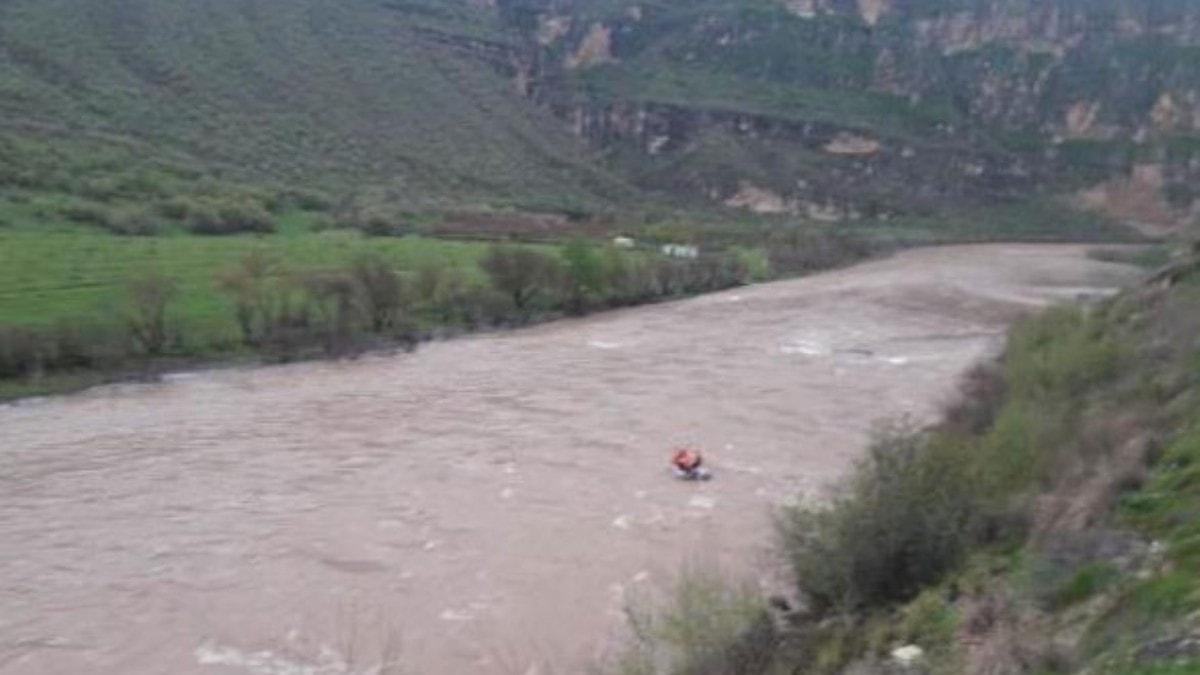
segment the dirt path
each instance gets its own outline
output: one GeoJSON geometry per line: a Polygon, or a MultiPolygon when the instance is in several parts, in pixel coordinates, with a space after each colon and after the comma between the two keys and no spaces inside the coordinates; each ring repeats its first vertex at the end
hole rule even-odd
{"type": "Polygon", "coordinates": [[[834,273],[507,333],[429,345],[412,355],[178,376],[163,384],[109,387],[79,395],[0,408],[0,673],[327,673],[368,671],[390,650],[410,673],[576,672],[602,649],[628,590],[662,582],[694,555],[742,570],[766,569],[770,508],[792,495],[810,493],[848,467],[874,420],[904,414],[928,418],[952,391],[957,373],[998,347],[1003,328],[1018,313],[1048,300],[1067,299],[1133,280],[1129,268],[1086,260],[1081,247],[981,246],[919,250],[834,273]],[[683,442],[705,448],[718,479],[704,486],[674,482],[665,469],[668,449],[683,442]]]}

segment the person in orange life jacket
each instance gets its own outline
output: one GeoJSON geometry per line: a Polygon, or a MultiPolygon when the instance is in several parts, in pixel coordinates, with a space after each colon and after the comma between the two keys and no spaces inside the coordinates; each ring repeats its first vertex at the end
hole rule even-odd
{"type": "Polygon", "coordinates": [[[679,449],[674,454],[671,461],[675,475],[679,478],[686,480],[706,480],[711,477],[707,470],[702,467],[703,459],[698,451],[687,449],[679,449]]]}

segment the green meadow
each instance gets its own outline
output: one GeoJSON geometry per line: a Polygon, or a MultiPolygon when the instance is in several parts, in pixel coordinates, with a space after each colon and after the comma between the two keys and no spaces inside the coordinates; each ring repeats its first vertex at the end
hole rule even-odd
{"type": "Polygon", "coordinates": [[[108,314],[119,310],[130,280],[153,272],[177,280],[180,293],[174,307],[177,321],[206,336],[232,336],[235,330],[229,300],[217,290],[218,276],[238,265],[245,256],[255,251],[277,260],[286,268],[311,270],[338,269],[366,253],[382,256],[399,269],[416,269],[420,264],[458,268],[471,275],[482,275],[476,263],[486,249],[486,244],[414,237],[396,238],[367,238],[354,232],[300,233],[253,236],[208,237],[181,234],[152,237],[117,237],[100,232],[66,230],[54,232],[0,231],[0,325],[43,325],[93,314],[108,314]]]}

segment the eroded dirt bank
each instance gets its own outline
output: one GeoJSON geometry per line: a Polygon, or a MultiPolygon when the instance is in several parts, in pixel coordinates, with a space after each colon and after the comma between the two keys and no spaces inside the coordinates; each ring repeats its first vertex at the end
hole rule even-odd
{"type": "Polygon", "coordinates": [[[0,671],[18,673],[305,673],[370,671],[386,651],[412,673],[576,672],[597,654],[618,619],[623,593],[667,579],[680,563],[696,556],[740,569],[762,569],[769,544],[769,508],[794,494],[812,494],[853,460],[874,420],[905,414],[928,418],[953,390],[957,374],[999,346],[1003,329],[1016,314],[1045,302],[1103,291],[1136,278],[1132,269],[1085,259],[1083,247],[1005,245],[919,250],[829,274],[507,333],[429,345],[412,355],[178,376],[162,384],[100,388],[84,394],[0,408],[0,671]],[[666,472],[668,449],[683,442],[705,448],[718,479],[705,485],[678,484],[666,472]]]}

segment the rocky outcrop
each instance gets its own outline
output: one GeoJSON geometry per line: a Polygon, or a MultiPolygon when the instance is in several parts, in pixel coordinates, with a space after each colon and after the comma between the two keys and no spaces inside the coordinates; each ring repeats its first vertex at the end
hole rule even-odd
{"type": "MultiPolygon", "coordinates": [[[[600,8],[583,0],[496,0],[520,17],[541,6],[525,33],[528,52],[512,70],[518,89],[557,113],[595,147],[625,159],[642,155],[657,162],[636,167],[639,178],[673,190],[694,190],[713,199],[764,212],[864,214],[930,208],[937,202],[1004,199],[1039,190],[1078,192],[1083,185],[1098,186],[1078,198],[1110,214],[1118,197],[1143,189],[1145,181],[1131,179],[1130,144],[1164,172],[1160,193],[1194,178],[1200,170],[1200,148],[1162,153],[1172,136],[1200,131],[1200,67],[1193,67],[1189,50],[1200,45],[1200,5],[1173,3],[1149,10],[1143,0],[984,0],[947,6],[935,0],[778,0],[779,14],[742,12],[740,2],[713,3],[700,10],[682,0],[659,3],[617,2],[600,8]],[[691,161],[704,141],[716,137],[735,138],[747,151],[704,161],[691,161]],[[778,92],[778,102],[745,101],[743,90],[778,92]],[[909,110],[937,109],[931,120],[910,115],[909,110]],[[695,82],[713,72],[712,87],[695,82]],[[828,111],[846,108],[845,120],[828,111]]],[[[1187,209],[1172,202],[1170,214],[1187,209]]],[[[1137,212],[1151,213],[1143,199],[1137,212]]]]}
{"type": "Polygon", "coordinates": [[[795,205],[789,203],[780,195],[765,189],[743,182],[736,193],[728,198],[723,202],[729,207],[746,209],[754,213],[767,214],[795,213],[795,205]]]}
{"type": "Polygon", "coordinates": [[[575,52],[568,57],[566,64],[568,69],[584,68],[603,63],[614,61],[611,44],[612,36],[611,28],[601,24],[594,24],[584,38],[575,52]]]}
{"type": "Polygon", "coordinates": [[[567,16],[543,15],[539,17],[539,23],[536,35],[536,39],[539,44],[543,46],[549,46],[554,44],[569,34],[573,23],[571,17],[567,16]]]}
{"type": "Polygon", "coordinates": [[[865,23],[870,26],[875,26],[886,12],[890,11],[891,5],[890,0],[858,0],[858,7],[860,15],[865,23]]]}
{"type": "Polygon", "coordinates": [[[824,147],[825,152],[836,155],[853,155],[858,156],[873,155],[879,152],[881,148],[880,141],[848,132],[840,132],[828,143],[824,147]]]}
{"type": "Polygon", "coordinates": [[[661,104],[604,103],[559,110],[559,115],[570,119],[576,132],[596,147],[632,149],[646,158],[623,152],[648,188],[699,193],[726,205],[761,213],[786,213],[829,222],[931,209],[950,202],[1007,199],[1035,191],[1040,175],[1018,157],[974,148],[968,143],[942,142],[936,150],[923,151],[900,143],[871,138],[833,123],[804,122],[774,117],[661,104]],[[705,143],[714,136],[758,148],[751,161],[768,163],[773,169],[763,174],[731,157],[704,155],[705,143]],[[666,156],[672,168],[662,173],[647,172],[649,157],[666,156]],[[807,156],[809,161],[792,164],[786,157],[807,156]]]}
{"type": "Polygon", "coordinates": [[[814,18],[819,14],[827,13],[832,10],[827,0],[782,0],[784,7],[793,14],[802,18],[809,19],[814,18]]]}
{"type": "Polygon", "coordinates": [[[1086,138],[1091,136],[1095,130],[1100,108],[1099,102],[1079,101],[1072,105],[1067,111],[1064,123],[1066,138],[1086,138]]]}
{"type": "Polygon", "coordinates": [[[1084,208],[1099,212],[1134,226],[1148,236],[1164,236],[1196,221],[1196,212],[1190,207],[1180,208],[1169,203],[1166,196],[1167,182],[1163,165],[1158,163],[1136,164],[1129,175],[1114,177],[1079,193],[1077,202],[1084,208]]]}

